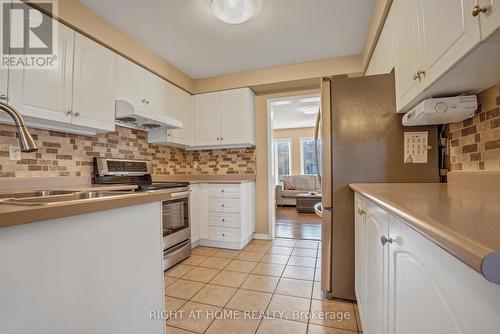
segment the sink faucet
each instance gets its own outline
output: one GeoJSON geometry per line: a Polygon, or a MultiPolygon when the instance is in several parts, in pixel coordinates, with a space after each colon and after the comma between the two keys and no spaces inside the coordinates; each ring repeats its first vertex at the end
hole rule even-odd
{"type": "Polygon", "coordinates": [[[17,128],[17,131],[19,135],[19,141],[20,147],[22,152],[33,152],[39,150],[34,140],[29,132],[23,119],[20,113],[16,109],[5,102],[0,101],[0,109],[10,115],[14,122],[17,128]]]}

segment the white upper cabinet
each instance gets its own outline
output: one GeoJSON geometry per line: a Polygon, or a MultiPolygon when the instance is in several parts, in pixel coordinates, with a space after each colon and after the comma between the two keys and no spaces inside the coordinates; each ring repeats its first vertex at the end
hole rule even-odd
{"type": "Polygon", "coordinates": [[[194,146],[203,147],[207,146],[228,147],[242,147],[254,145],[254,131],[253,92],[248,88],[241,88],[219,92],[194,95],[194,146]]]}
{"type": "Polygon", "coordinates": [[[418,0],[398,0],[392,4],[396,14],[397,15],[393,15],[395,22],[395,42],[396,46],[395,69],[396,89],[398,108],[403,101],[407,101],[418,92],[416,73],[421,67],[421,49],[418,28],[418,0]]]}
{"type": "Polygon", "coordinates": [[[67,123],[71,123],[73,76],[73,56],[75,32],[62,24],[58,24],[58,65],[56,69],[14,69],[10,70],[9,81],[9,102],[19,110],[23,115],[49,121],[53,121],[67,123]]]}
{"type": "Polygon", "coordinates": [[[1,68],[0,71],[0,100],[4,100],[7,98],[8,90],[7,92],[8,82],[8,70],[6,69],[1,68]]]}
{"type": "Polygon", "coordinates": [[[168,137],[167,141],[176,144],[183,146],[188,146],[192,145],[192,139],[193,115],[191,95],[185,91],[167,82],[167,91],[166,108],[168,114],[180,120],[183,124],[183,128],[181,129],[168,130],[168,137]]]}
{"type": "Polygon", "coordinates": [[[137,108],[145,108],[145,70],[139,66],[126,59],[121,56],[117,56],[117,72],[116,95],[116,100],[124,100],[132,104],[137,108]]]}
{"type": "Polygon", "coordinates": [[[253,95],[248,88],[244,88],[240,89],[235,89],[221,92],[221,102],[220,123],[221,125],[220,142],[225,145],[248,143],[253,143],[254,132],[253,123],[253,100],[253,95]]]}
{"type": "Polygon", "coordinates": [[[135,108],[143,111],[143,112],[163,115],[168,114],[166,103],[167,99],[167,82],[161,78],[130,61],[118,55],[117,66],[117,72],[116,89],[117,91],[116,100],[124,100],[132,104],[135,108]]]}
{"type": "Polygon", "coordinates": [[[220,145],[220,93],[216,92],[214,93],[208,93],[196,95],[194,97],[194,146],[205,146],[220,145]]]}
{"type": "MultiPolygon", "coordinates": [[[[470,78],[470,74],[486,78],[488,73],[483,73],[481,69],[470,69],[468,74],[462,73],[464,68],[455,68],[465,59],[471,56],[471,51],[477,49],[483,39],[500,27],[498,9],[498,0],[394,0],[388,18],[378,42],[366,73],[368,75],[372,74],[387,73],[391,67],[384,63],[386,58],[390,59],[392,54],[394,55],[397,107],[398,112],[405,112],[422,100],[437,95],[456,94],[461,91],[478,92],[488,87],[488,79],[480,80],[470,78]],[[461,84],[454,83],[446,85],[440,84],[445,76],[450,77],[460,77],[461,84]],[[472,12],[476,6],[483,8],[485,12],[478,12],[475,17],[472,12]],[[386,28],[392,36],[392,45],[388,40],[386,28]]],[[[485,54],[482,58],[494,61],[495,56],[485,54]]]]}
{"type": "Polygon", "coordinates": [[[145,71],[145,93],[146,107],[150,112],[163,115],[167,114],[166,106],[167,86],[167,82],[163,79],[150,72],[145,71]]]}
{"type": "Polygon", "coordinates": [[[390,11],[386,20],[382,31],[373,53],[368,67],[365,75],[374,75],[381,74],[390,73],[394,67],[394,35],[392,11],[391,13],[390,11]]]}
{"type": "MultiPolygon", "coordinates": [[[[483,40],[485,39],[498,29],[500,26],[500,0],[478,0],[477,4],[479,11],[474,12],[480,20],[481,36],[483,40]]],[[[468,8],[468,9],[472,15],[474,8],[468,8]]]]}
{"type": "Polygon", "coordinates": [[[420,80],[424,86],[428,86],[432,82],[433,82],[458,61],[470,50],[480,42],[480,30],[476,18],[471,15],[470,10],[475,4],[476,0],[419,0],[420,22],[420,38],[422,45],[422,57],[420,70],[424,72],[420,80]]]}
{"type": "Polygon", "coordinates": [[[116,54],[112,51],[76,32],[75,39],[74,68],[73,103],[73,124],[105,131],[113,131],[115,127],[115,107],[116,85],[116,54]]]}

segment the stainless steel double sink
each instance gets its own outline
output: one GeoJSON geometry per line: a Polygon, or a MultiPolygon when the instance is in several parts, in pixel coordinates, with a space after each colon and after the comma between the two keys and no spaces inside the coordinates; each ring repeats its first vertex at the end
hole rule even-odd
{"type": "Polygon", "coordinates": [[[35,191],[15,193],[5,194],[0,194],[0,204],[2,204],[32,206],[37,205],[50,205],[55,204],[91,200],[110,197],[127,195],[133,193],[130,191],[78,191],[56,190],[41,190],[39,191],[35,191]]]}

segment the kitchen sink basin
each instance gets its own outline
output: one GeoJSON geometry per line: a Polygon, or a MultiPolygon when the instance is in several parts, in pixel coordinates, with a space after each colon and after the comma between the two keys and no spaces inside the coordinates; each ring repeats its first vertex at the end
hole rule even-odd
{"type": "Polygon", "coordinates": [[[24,192],[14,193],[10,193],[0,194],[0,200],[5,199],[10,199],[14,198],[16,199],[23,198],[44,197],[48,196],[65,195],[72,194],[76,192],[74,191],[60,190],[40,190],[36,191],[24,192]]]}
{"type": "Polygon", "coordinates": [[[71,191],[40,191],[36,192],[32,192],[13,194],[3,195],[0,199],[0,204],[21,205],[31,206],[32,205],[47,205],[80,201],[100,199],[101,198],[106,198],[125,195],[132,193],[127,191],[83,191],[79,192],[71,191]]]}

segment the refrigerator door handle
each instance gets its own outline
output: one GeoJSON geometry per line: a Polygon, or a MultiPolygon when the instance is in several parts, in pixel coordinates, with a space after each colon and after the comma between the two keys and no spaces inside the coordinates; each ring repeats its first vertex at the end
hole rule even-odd
{"type": "Polygon", "coordinates": [[[319,181],[320,186],[321,184],[321,177],[319,159],[319,153],[320,155],[318,143],[319,143],[319,131],[321,120],[321,110],[319,107],[317,115],[314,133],[314,147],[316,171],[317,177],[319,181]]]}

